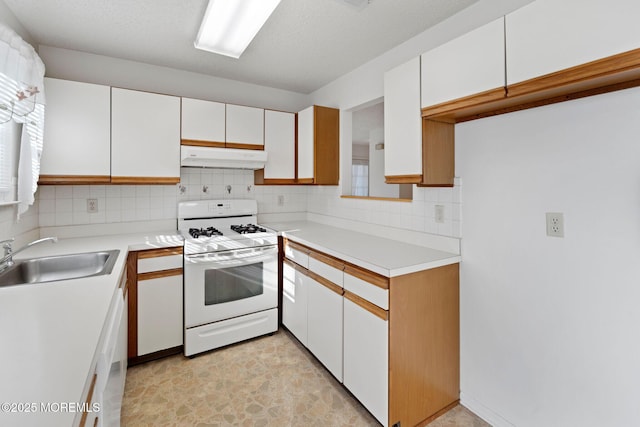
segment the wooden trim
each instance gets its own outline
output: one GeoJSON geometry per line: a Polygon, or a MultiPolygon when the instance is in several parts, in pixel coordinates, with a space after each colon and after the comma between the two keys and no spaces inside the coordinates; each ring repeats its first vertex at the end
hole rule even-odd
{"type": "Polygon", "coordinates": [[[453,264],[391,278],[389,310],[391,318],[389,325],[389,420],[393,423],[400,422],[404,425],[415,425],[459,400],[460,357],[459,352],[460,341],[459,324],[459,264],[453,264]]]}
{"type": "Polygon", "coordinates": [[[314,179],[312,178],[296,178],[296,183],[299,184],[314,184],[314,179]]]}
{"type": "Polygon", "coordinates": [[[181,139],[181,145],[190,146],[208,147],[221,148],[225,148],[225,142],[210,141],[200,140],[185,139],[181,139]]]}
{"type": "Polygon", "coordinates": [[[422,118],[422,155],[423,175],[420,184],[436,186],[453,186],[455,171],[455,124],[444,122],[422,118]]]}
{"type": "Polygon", "coordinates": [[[88,413],[87,409],[91,408],[91,404],[95,387],[97,380],[97,373],[94,373],[91,382],[85,402],[86,403],[85,410],[83,411],[79,425],[80,427],[84,427],[86,424],[88,413]]]}
{"type": "Polygon", "coordinates": [[[389,175],[385,175],[385,183],[390,184],[417,184],[422,182],[422,175],[395,175],[393,176],[389,175]]]}
{"type": "Polygon", "coordinates": [[[342,271],[345,267],[344,262],[341,260],[332,256],[316,251],[312,250],[309,252],[309,256],[323,263],[342,271]]]}
{"type": "Polygon", "coordinates": [[[111,175],[40,175],[38,181],[38,185],[73,185],[106,184],[111,183],[111,175]]]}
{"type": "Polygon", "coordinates": [[[359,196],[345,195],[341,195],[340,198],[351,199],[372,200],[383,201],[404,202],[412,202],[412,199],[397,198],[381,197],[359,196]]]}
{"type": "Polygon", "coordinates": [[[264,150],[264,145],[249,144],[243,143],[226,142],[225,144],[225,148],[239,149],[256,150],[264,150]]]}
{"type": "Polygon", "coordinates": [[[256,185],[296,185],[298,184],[295,179],[276,179],[270,178],[272,179],[266,179],[261,183],[256,183],[256,185]]]}
{"type": "Polygon", "coordinates": [[[606,83],[608,85],[630,80],[627,73],[634,76],[631,80],[637,79],[640,75],[640,48],[593,61],[518,83],[506,86],[508,95],[514,97],[544,91],[555,88],[563,88],[573,84],[586,83],[592,88],[603,85],[599,82],[607,77],[614,80],[606,83]],[[598,82],[593,84],[588,82],[598,82]]]}
{"type": "Polygon", "coordinates": [[[536,99],[535,95],[526,95],[521,97],[513,98],[511,103],[500,108],[496,107],[492,111],[482,112],[466,116],[462,116],[457,119],[457,123],[468,121],[495,116],[538,107],[593,96],[617,91],[636,87],[640,86],[640,79],[627,81],[613,84],[580,91],[572,92],[544,98],[536,99]],[[524,98],[530,98],[534,100],[527,102],[524,98]]]}
{"type": "Polygon", "coordinates": [[[443,415],[454,408],[459,405],[459,400],[456,400],[435,413],[427,418],[421,421],[416,425],[420,427],[425,427],[436,419],[443,415]]]}
{"type": "Polygon", "coordinates": [[[137,185],[135,184],[152,185],[164,185],[175,184],[180,182],[180,177],[142,177],[120,176],[111,176],[111,184],[130,184],[137,185]]]}
{"type": "Polygon", "coordinates": [[[178,346],[143,355],[139,356],[129,356],[128,361],[128,365],[132,366],[144,363],[158,359],[173,355],[182,353],[184,348],[183,345],[178,346]]]}
{"type": "Polygon", "coordinates": [[[305,276],[308,272],[308,269],[307,269],[291,260],[287,258],[283,258],[283,263],[286,264],[297,271],[305,274],[305,276]]]}
{"type": "Polygon", "coordinates": [[[183,268],[173,268],[175,269],[162,270],[143,273],[138,273],[137,278],[138,282],[142,281],[174,276],[183,275],[183,268]]]}
{"type": "Polygon", "coordinates": [[[374,315],[385,321],[389,320],[389,312],[381,308],[374,304],[347,290],[344,290],[344,297],[374,315]]]}
{"type": "Polygon", "coordinates": [[[294,124],[295,139],[294,140],[294,172],[295,182],[297,183],[299,182],[298,177],[298,113],[295,113],[294,124]]]}
{"type": "Polygon", "coordinates": [[[390,280],[389,278],[359,267],[352,264],[346,264],[345,267],[344,272],[378,287],[385,289],[389,289],[389,284],[390,280]]]}
{"type": "Polygon", "coordinates": [[[340,110],[335,108],[319,106],[314,106],[314,183],[321,185],[339,185],[339,160],[340,152],[339,148],[340,110]]]}
{"type": "Polygon", "coordinates": [[[138,308],[137,295],[137,268],[138,252],[130,252],[127,259],[127,279],[129,292],[128,309],[128,348],[127,353],[129,358],[133,357],[137,355],[137,346],[138,336],[137,331],[138,317],[137,306],[138,308]]]}
{"type": "Polygon", "coordinates": [[[284,240],[284,244],[289,246],[293,249],[309,254],[312,250],[312,249],[308,247],[292,241],[285,238],[284,240]]]}
{"type": "Polygon", "coordinates": [[[314,272],[310,270],[303,272],[309,277],[325,287],[339,295],[343,295],[345,291],[342,287],[336,284],[314,272]]]}
{"type": "Polygon", "coordinates": [[[640,48],[639,48],[586,63],[506,86],[506,98],[492,100],[482,94],[474,95],[423,109],[422,116],[431,119],[453,123],[459,123],[556,103],[640,86],[640,48]]]}
{"type": "Polygon", "coordinates": [[[471,106],[476,106],[504,99],[507,95],[507,91],[505,87],[501,87],[489,90],[468,96],[449,101],[428,107],[422,108],[421,113],[423,117],[430,117],[439,116],[446,117],[448,112],[449,113],[467,108],[471,106]]]}
{"type": "Polygon", "coordinates": [[[264,179],[264,169],[259,169],[254,171],[254,185],[293,185],[297,184],[297,183],[295,178],[270,178],[264,179]]]}
{"type": "Polygon", "coordinates": [[[138,251],[138,259],[144,259],[160,257],[174,255],[183,255],[183,246],[178,246],[180,247],[161,248],[146,250],[138,251]]]}

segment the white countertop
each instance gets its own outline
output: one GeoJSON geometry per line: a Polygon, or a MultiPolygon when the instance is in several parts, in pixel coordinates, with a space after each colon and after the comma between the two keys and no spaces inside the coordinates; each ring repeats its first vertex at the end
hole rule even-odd
{"type": "Polygon", "coordinates": [[[145,235],[121,235],[84,238],[60,239],[58,243],[42,243],[16,255],[16,259],[116,249],[121,250],[111,274],[72,280],[0,288],[0,405],[0,425],[23,426],[71,426],[76,414],[72,412],[42,412],[40,404],[82,403],[82,393],[87,380],[112,298],[116,291],[119,279],[125,267],[128,251],[149,249],[182,245],[182,239],[174,232],[145,235]],[[31,413],[12,413],[6,411],[7,404],[14,404],[14,409],[22,409],[16,405],[30,405],[37,410],[31,413]]]}
{"type": "Polygon", "coordinates": [[[393,277],[460,262],[460,256],[456,254],[385,238],[310,221],[292,221],[285,222],[260,224],[280,232],[285,237],[291,240],[336,257],[387,277],[393,277]]]}

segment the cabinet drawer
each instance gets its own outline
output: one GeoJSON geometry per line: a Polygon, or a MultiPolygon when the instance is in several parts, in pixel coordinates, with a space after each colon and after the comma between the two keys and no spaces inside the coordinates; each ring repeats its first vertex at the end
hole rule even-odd
{"type": "Polygon", "coordinates": [[[289,259],[299,265],[305,268],[309,269],[309,257],[308,252],[302,247],[292,243],[288,242],[285,246],[285,257],[289,259]]]}
{"type": "Polygon", "coordinates": [[[321,254],[311,252],[309,256],[309,270],[328,280],[341,287],[343,286],[343,272],[344,266],[338,262],[321,254]],[[333,265],[329,265],[330,262],[333,265]]]}
{"type": "Polygon", "coordinates": [[[384,289],[366,281],[347,273],[344,273],[344,283],[343,285],[344,289],[349,291],[376,305],[385,310],[389,310],[389,293],[388,289],[384,289]]]}
{"type": "Polygon", "coordinates": [[[174,255],[170,255],[148,258],[141,258],[139,257],[137,266],[138,274],[143,273],[179,268],[183,268],[183,256],[179,254],[174,255]]]}

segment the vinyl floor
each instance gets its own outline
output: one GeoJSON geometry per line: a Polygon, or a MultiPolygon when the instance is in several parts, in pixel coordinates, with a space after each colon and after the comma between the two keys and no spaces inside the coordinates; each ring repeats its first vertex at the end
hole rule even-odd
{"type": "MultiPolygon", "coordinates": [[[[324,427],[343,426],[380,426],[375,419],[288,331],[282,329],[273,335],[247,341],[203,354],[191,359],[178,355],[132,367],[128,369],[122,412],[122,426],[262,426],[320,426],[324,427]]],[[[462,406],[459,405],[431,423],[431,427],[484,427],[489,425],[462,406]]]]}

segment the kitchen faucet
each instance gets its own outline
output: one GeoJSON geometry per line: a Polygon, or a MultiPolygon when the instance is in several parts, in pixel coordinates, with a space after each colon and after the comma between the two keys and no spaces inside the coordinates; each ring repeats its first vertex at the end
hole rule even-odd
{"type": "Polygon", "coordinates": [[[15,239],[13,238],[6,240],[0,242],[5,252],[4,257],[0,261],[0,272],[14,265],[13,256],[18,253],[34,245],[45,242],[50,241],[54,243],[58,241],[58,237],[47,237],[40,239],[36,240],[29,243],[13,252],[12,245],[15,239]]]}

